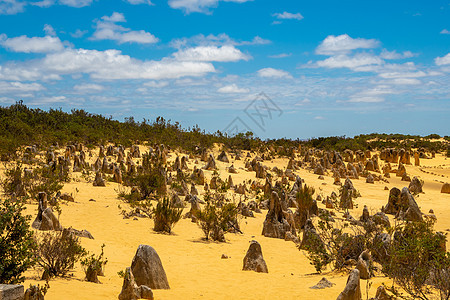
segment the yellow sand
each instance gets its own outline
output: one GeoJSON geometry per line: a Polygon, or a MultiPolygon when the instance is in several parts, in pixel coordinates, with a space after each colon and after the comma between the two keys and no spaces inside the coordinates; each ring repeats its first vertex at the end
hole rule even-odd
{"type": "MultiPolygon", "coordinates": [[[[106,267],[105,277],[98,277],[103,284],[95,284],[84,281],[84,274],[78,262],[71,278],[52,279],[46,299],[116,299],[121,290],[122,280],[116,273],[129,266],[139,244],[147,244],[156,249],[163,263],[171,289],[167,290],[153,290],[155,299],[335,299],[344,288],[347,278],[345,273],[328,272],[317,274],[303,252],[298,250],[294,243],[261,236],[262,226],[267,210],[253,218],[243,219],[241,223],[242,234],[226,234],[227,243],[206,242],[202,240],[203,233],[197,225],[186,218],[175,225],[173,235],[158,234],[152,231],[153,221],[149,219],[123,219],[118,206],[126,207],[117,197],[118,184],[109,182],[106,187],[94,187],[81,178],[75,178],[72,182],[65,185],[63,191],[75,194],[75,202],[62,206],[61,224],[65,227],[71,226],[79,230],[85,229],[91,232],[95,240],[81,239],[83,247],[92,252],[99,253],[101,244],[106,244],[105,255],[108,259],[106,267]],[[264,274],[242,270],[242,263],[250,242],[253,238],[260,243],[270,273],[264,274]],[[308,288],[314,285],[324,276],[336,285],[328,289],[315,290],[308,288]],[[222,254],[226,254],[229,259],[221,259],[222,254]]],[[[416,175],[425,181],[424,192],[416,200],[424,213],[428,213],[429,209],[433,209],[438,219],[436,230],[444,230],[450,228],[450,207],[447,203],[450,199],[450,194],[440,194],[441,182],[450,182],[450,160],[436,154],[436,159],[428,160],[421,159],[421,167],[407,165],[406,170],[411,177],[416,175]]],[[[388,183],[380,182],[373,184],[365,184],[365,177],[352,181],[362,196],[355,201],[359,206],[350,213],[358,219],[365,203],[373,212],[379,210],[387,201],[389,191],[384,188],[409,186],[407,182],[402,182],[392,173],[388,183]]],[[[325,196],[338,189],[331,176],[324,176],[325,180],[319,180],[317,175],[302,169],[295,172],[305,180],[306,184],[314,186],[317,193],[325,196]]],[[[240,174],[232,174],[234,184],[250,179],[255,180],[255,172],[247,172],[243,169],[245,160],[245,152],[241,160],[228,163],[217,162],[221,178],[226,179],[229,174],[225,168],[233,163],[240,174]]],[[[288,159],[275,159],[262,162],[271,168],[276,165],[281,169],[286,169],[288,159]]],[[[383,282],[390,284],[390,280],[382,277],[375,277],[368,296],[373,297],[378,286],[383,282]]],[[[32,270],[26,273],[27,279],[25,285],[40,283],[38,271],[32,270]]],[[[37,205],[27,205],[27,213],[36,216],[37,205]]],[[[364,300],[366,297],[366,281],[361,279],[361,287],[364,300]]],[[[188,164],[191,170],[195,164],[192,158],[188,164]]],[[[211,177],[212,171],[205,171],[207,178],[211,177]]],[[[198,191],[203,194],[203,186],[197,186],[198,191]]],[[[171,153],[170,160],[174,160],[177,154],[171,153]]],[[[198,168],[206,163],[199,161],[198,168]]],[[[239,201],[239,194],[234,198],[239,201]]]]}

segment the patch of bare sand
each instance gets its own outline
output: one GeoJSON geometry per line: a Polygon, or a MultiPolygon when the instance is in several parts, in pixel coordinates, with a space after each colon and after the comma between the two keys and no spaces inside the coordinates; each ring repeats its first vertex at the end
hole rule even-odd
{"type": "MultiPolygon", "coordinates": [[[[247,218],[242,220],[241,227],[243,234],[226,234],[227,243],[206,242],[202,240],[203,234],[199,227],[188,219],[184,219],[177,223],[172,235],[158,234],[152,231],[153,223],[150,219],[123,219],[118,205],[125,206],[117,197],[118,184],[108,182],[106,187],[95,187],[79,178],[80,182],[67,183],[62,191],[74,193],[76,202],[64,205],[60,223],[65,227],[71,226],[79,230],[86,229],[92,233],[94,240],[81,239],[83,247],[92,252],[99,253],[101,244],[106,244],[105,255],[108,259],[105,276],[99,278],[102,284],[96,284],[83,281],[85,275],[78,263],[72,277],[52,279],[46,299],[116,299],[121,290],[122,280],[116,273],[129,266],[139,244],[148,244],[155,248],[161,259],[171,286],[171,290],[154,290],[154,299],[335,299],[344,288],[347,278],[347,274],[329,273],[317,274],[302,251],[298,250],[292,242],[287,242],[283,240],[263,237],[261,233],[266,211],[261,214],[256,214],[256,218],[247,218]],[[260,243],[269,271],[268,275],[242,270],[242,263],[250,241],[254,239],[260,243]],[[317,283],[325,275],[335,286],[321,290],[313,290],[309,288],[317,283]],[[226,254],[230,259],[221,259],[221,254],[226,254]]],[[[436,182],[437,176],[422,172],[420,168],[448,164],[448,160],[438,154],[434,160],[421,160],[422,167],[406,166],[408,174],[420,176],[425,181],[424,192],[416,199],[423,213],[427,213],[432,208],[438,219],[436,230],[444,230],[450,228],[450,219],[446,217],[450,212],[450,195],[440,193],[440,184],[436,182]]],[[[372,184],[365,183],[365,178],[352,181],[362,195],[356,201],[358,207],[350,212],[356,219],[361,215],[363,206],[367,205],[373,213],[387,203],[389,191],[384,190],[384,186],[401,188],[409,184],[392,174],[389,183],[379,182],[372,184]]],[[[325,196],[338,189],[331,176],[324,176],[324,180],[319,180],[318,176],[309,171],[302,169],[294,172],[304,179],[306,184],[314,186],[317,193],[325,196]]],[[[222,179],[228,178],[227,167],[233,163],[240,173],[231,175],[235,184],[247,180],[255,180],[255,172],[247,172],[243,169],[245,160],[245,151],[241,161],[230,160],[230,164],[217,161],[222,179]]],[[[287,165],[288,159],[275,159],[263,162],[266,166],[284,169],[287,165]]],[[[381,277],[375,277],[368,297],[373,297],[378,286],[383,282],[390,283],[388,279],[381,277]]],[[[25,287],[32,283],[44,283],[38,280],[37,271],[28,271],[25,287]]],[[[35,218],[37,210],[37,205],[27,205],[27,212],[35,218]]],[[[361,279],[362,298],[366,298],[366,281],[361,279]]],[[[205,174],[208,180],[213,172],[205,170],[205,174]]],[[[194,165],[192,158],[188,164],[191,169],[194,165]]],[[[176,156],[173,152],[169,160],[174,160],[176,156]]],[[[203,186],[196,186],[202,194],[203,186]]],[[[198,168],[205,164],[199,160],[198,168]]],[[[236,195],[234,199],[239,200],[240,196],[236,195]]]]}

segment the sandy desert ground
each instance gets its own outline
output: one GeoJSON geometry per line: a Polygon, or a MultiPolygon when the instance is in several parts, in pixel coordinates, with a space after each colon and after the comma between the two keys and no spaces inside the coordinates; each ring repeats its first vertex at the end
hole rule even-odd
{"type": "MultiPolygon", "coordinates": [[[[60,220],[64,227],[73,227],[79,230],[86,229],[94,236],[94,240],[81,238],[82,245],[91,252],[99,253],[101,245],[105,244],[105,255],[108,260],[104,277],[99,277],[101,285],[84,281],[84,273],[78,262],[71,277],[52,279],[46,299],[116,299],[121,290],[123,280],[116,273],[129,266],[138,246],[145,243],[155,248],[161,258],[171,288],[167,290],[153,290],[155,299],[335,299],[344,288],[348,274],[328,271],[317,274],[305,255],[293,242],[264,237],[261,233],[266,210],[252,218],[244,218],[241,222],[242,234],[226,234],[227,243],[207,242],[202,239],[203,233],[199,227],[189,219],[183,219],[176,224],[172,235],[160,234],[153,231],[153,221],[147,218],[124,219],[118,206],[127,206],[117,197],[118,183],[107,182],[107,187],[95,187],[82,178],[79,173],[74,173],[72,181],[64,186],[63,191],[74,194],[75,201],[63,205],[60,220]],[[256,240],[261,244],[264,257],[269,270],[268,274],[242,271],[243,261],[251,240],[256,240]],[[309,289],[324,277],[336,284],[326,289],[309,289]],[[221,259],[222,254],[226,254],[229,259],[221,259]]],[[[436,230],[450,231],[450,194],[440,194],[442,182],[450,182],[450,160],[438,153],[434,159],[421,159],[421,166],[406,165],[409,176],[419,176],[425,183],[423,188],[425,193],[415,198],[424,214],[433,209],[437,219],[436,230]]],[[[355,217],[359,217],[365,204],[374,213],[387,203],[389,191],[384,186],[401,188],[409,184],[393,174],[387,183],[378,180],[373,184],[366,183],[364,177],[352,182],[362,195],[356,199],[357,207],[350,212],[355,217]]],[[[339,189],[334,183],[330,173],[321,180],[309,170],[301,169],[294,173],[316,188],[316,193],[325,196],[339,189]]],[[[232,174],[234,184],[250,179],[255,180],[255,172],[244,171],[245,158],[239,161],[231,159],[229,163],[217,162],[222,180],[230,176],[226,168],[233,163],[239,174],[232,174]]],[[[43,284],[38,270],[31,270],[26,273],[25,287],[38,283],[43,284]]],[[[369,297],[373,297],[378,286],[383,282],[390,283],[389,279],[382,277],[371,278],[372,286],[369,291],[369,297]]],[[[285,158],[264,161],[264,165],[285,169],[289,160],[285,158]]],[[[37,205],[27,205],[26,212],[34,218],[37,212],[37,205]]],[[[362,298],[366,299],[366,280],[361,280],[362,298]]],[[[194,166],[194,159],[190,159],[188,165],[191,170],[194,166]]],[[[170,160],[174,160],[178,153],[170,152],[170,160]]],[[[211,177],[212,171],[205,171],[206,179],[211,177]]],[[[203,186],[197,186],[198,191],[203,194],[203,186]]],[[[206,164],[199,160],[198,168],[206,164]]],[[[234,198],[239,201],[239,194],[234,198]]]]}

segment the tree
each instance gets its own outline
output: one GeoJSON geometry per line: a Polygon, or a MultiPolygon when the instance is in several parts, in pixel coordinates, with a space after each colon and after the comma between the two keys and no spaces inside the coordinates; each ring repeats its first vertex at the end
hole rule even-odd
{"type": "Polygon", "coordinates": [[[7,199],[0,201],[0,283],[16,284],[25,281],[22,273],[34,264],[33,253],[35,246],[32,233],[29,229],[29,223],[30,217],[21,215],[24,207],[21,201],[13,199],[7,199]]]}

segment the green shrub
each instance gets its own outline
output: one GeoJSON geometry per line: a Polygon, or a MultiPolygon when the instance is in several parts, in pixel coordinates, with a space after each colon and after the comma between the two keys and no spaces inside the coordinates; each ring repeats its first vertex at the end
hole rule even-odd
{"type": "Polygon", "coordinates": [[[103,276],[104,274],[104,268],[106,264],[108,261],[104,256],[104,249],[105,245],[104,243],[101,247],[101,251],[100,255],[96,256],[94,254],[87,256],[84,257],[81,261],[81,266],[82,266],[86,276],[86,280],[90,282],[99,283],[98,276],[103,276]]]}
{"type": "Polygon", "coordinates": [[[58,276],[65,276],[74,266],[76,262],[86,255],[86,251],[80,244],[79,239],[68,231],[64,230],[65,231],[43,233],[40,237],[37,237],[37,242],[38,246],[35,252],[38,265],[43,268],[44,271],[42,277],[43,279],[47,279],[58,276]]]}
{"type": "Polygon", "coordinates": [[[238,218],[238,209],[235,203],[225,203],[208,193],[205,196],[206,205],[196,214],[197,223],[205,234],[206,241],[210,238],[215,241],[225,242],[224,232],[225,234],[229,229],[239,230],[238,218]]]}
{"type": "Polygon", "coordinates": [[[39,192],[46,192],[49,198],[53,197],[56,193],[62,189],[63,183],[69,180],[68,174],[61,174],[59,168],[53,169],[48,166],[43,166],[32,169],[24,169],[19,162],[11,167],[6,167],[4,179],[1,181],[1,185],[5,194],[10,195],[14,194],[18,197],[29,197],[32,199],[37,199],[39,192]]]}
{"type": "Polygon", "coordinates": [[[158,201],[158,203],[152,212],[154,223],[154,230],[160,232],[165,232],[170,234],[173,227],[180,219],[182,215],[182,209],[175,208],[171,202],[168,197],[164,197],[163,199],[158,201]]]}
{"type": "Polygon", "coordinates": [[[34,264],[34,257],[33,253],[35,249],[35,244],[32,237],[32,233],[29,229],[29,223],[30,217],[21,215],[24,208],[23,204],[19,200],[6,199],[0,201],[0,283],[15,284],[25,281],[22,275],[28,268],[34,264]]]}
{"type": "MultiPolygon", "coordinates": [[[[449,254],[445,250],[446,236],[433,231],[434,222],[429,219],[422,222],[409,222],[397,225],[393,230],[394,237],[389,250],[389,259],[382,264],[382,272],[387,276],[393,279],[394,284],[399,286],[412,297],[419,299],[428,299],[433,297],[433,290],[438,289],[441,295],[441,299],[448,299],[450,295],[450,263],[449,254]]],[[[400,296],[399,292],[395,288],[391,288],[392,291],[400,296]]]]}

